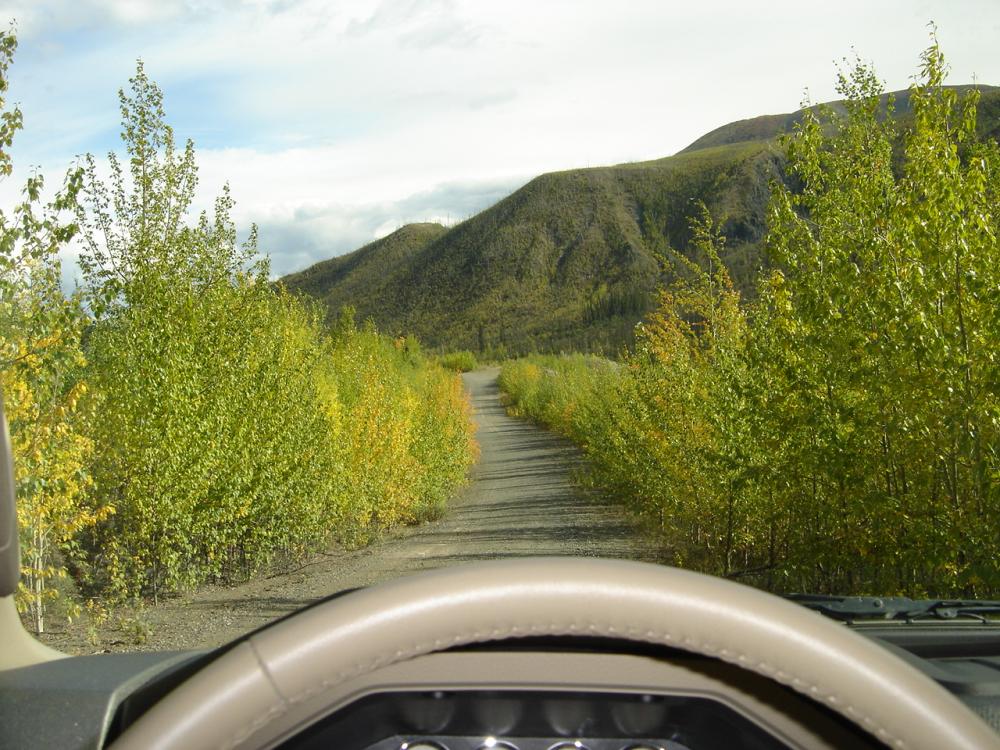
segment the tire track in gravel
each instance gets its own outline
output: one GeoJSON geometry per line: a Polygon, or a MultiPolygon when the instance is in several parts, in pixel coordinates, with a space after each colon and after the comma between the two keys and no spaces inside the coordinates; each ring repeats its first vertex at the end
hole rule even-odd
{"type": "MultiPolygon", "coordinates": [[[[583,460],[579,450],[567,441],[527,421],[508,417],[501,402],[497,383],[498,367],[464,374],[463,379],[472,401],[481,454],[467,484],[439,520],[390,532],[375,543],[356,551],[339,551],[317,556],[295,571],[229,588],[209,587],[136,614],[137,620],[147,624],[152,632],[140,645],[126,631],[102,629],[99,650],[156,650],[212,647],[226,642],[273,619],[342,589],[369,585],[422,570],[470,561],[522,556],[551,555],[595,556],[655,560],[656,552],[612,502],[573,483],[572,476],[583,460]]],[[[96,648],[81,637],[79,626],[45,638],[53,646],[72,653],[92,653],[96,648]]]]}

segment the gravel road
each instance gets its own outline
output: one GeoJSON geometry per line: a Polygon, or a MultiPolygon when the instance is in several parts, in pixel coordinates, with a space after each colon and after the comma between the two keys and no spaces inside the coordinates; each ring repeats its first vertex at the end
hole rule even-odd
{"type": "Polygon", "coordinates": [[[619,508],[595,493],[584,491],[571,480],[582,460],[574,445],[528,422],[507,416],[499,398],[496,367],[465,374],[463,378],[472,400],[481,455],[468,484],[452,502],[444,516],[436,521],[391,532],[374,544],[356,551],[336,551],[316,556],[295,571],[229,588],[213,587],[133,613],[128,613],[124,622],[110,622],[91,630],[89,641],[85,621],[46,635],[45,641],[67,652],[184,649],[216,646],[321,597],[348,588],[368,585],[421,570],[464,562],[514,556],[567,555],[655,559],[655,550],[635,531],[619,508]]]}

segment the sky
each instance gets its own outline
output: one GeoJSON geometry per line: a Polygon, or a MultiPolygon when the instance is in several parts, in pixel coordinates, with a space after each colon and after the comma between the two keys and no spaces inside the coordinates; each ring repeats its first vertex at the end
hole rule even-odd
{"type": "MultiPolygon", "coordinates": [[[[121,150],[117,89],[126,86],[139,58],[164,93],[167,118],[179,139],[194,139],[199,165],[198,207],[208,207],[226,181],[237,203],[234,216],[244,233],[253,221],[276,276],[349,251],[414,221],[457,222],[497,202],[536,175],[549,171],[659,158],[676,152],[709,130],[734,120],[796,110],[802,102],[834,100],[837,64],[855,55],[872,64],[890,91],[911,85],[933,21],[951,70],[950,83],[1000,84],[1000,2],[993,0],[754,1],[592,0],[218,0],[0,0],[0,19],[15,20],[19,46],[11,72],[8,102],[20,105],[25,124],[12,149],[16,173],[0,185],[0,206],[9,207],[31,169],[57,184],[77,155],[121,150]]],[[[66,278],[74,275],[73,249],[66,251],[66,278]]]]}

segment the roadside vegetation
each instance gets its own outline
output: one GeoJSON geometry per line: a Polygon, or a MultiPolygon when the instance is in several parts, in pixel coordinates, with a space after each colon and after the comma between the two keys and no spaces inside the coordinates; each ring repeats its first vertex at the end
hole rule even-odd
{"type": "Polygon", "coordinates": [[[479,365],[475,354],[467,350],[460,350],[462,351],[449,352],[440,356],[438,360],[441,365],[447,369],[461,373],[472,371],[479,365]]]}
{"type": "Polygon", "coordinates": [[[675,563],[775,589],[840,593],[990,596],[1000,587],[1000,268],[1000,148],[977,132],[977,93],[946,89],[944,61],[935,42],[923,55],[919,83],[912,88],[907,121],[880,116],[880,84],[871,69],[859,65],[838,80],[847,108],[831,130],[810,110],[784,145],[794,188],[774,184],[763,245],[773,270],[758,280],[752,302],[741,297],[722,262],[723,238],[708,213],[693,224],[694,259],[668,254],[676,279],[660,296],[657,309],[637,328],[635,346],[618,365],[580,356],[516,360],[505,365],[499,381],[513,408],[580,442],[591,460],[591,478],[644,518],[672,552],[675,563]]]}
{"type": "MultiPolygon", "coordinates": [[[[469,407],[458,377],[422,354],[416,340],[386,338],[369,325],[358,327],[350,308],[329,328],[318,309],[272,286],[267,262],[258,256],[255,229],[240,243],[231,216],[233,201],[225,188],[210,211],[191,217],[198,174],[192,142],[180,147],[165,120],[161,92],[140,66],[120,98],[125,159],[110,155],[106,170],[90,155],[69,173],[62,191],[46,203],[41,178],[32,176],[11,215],[0,215],[0,377],[14,448],[23,568],[18,604],[34,631],[44,631],[46,607],[60,590],[73,592],[61,609],[72,616],[89,599],[102,604],[161,597],[202,583],[243,580],[262,568],[336,543],[362,544],[385,528],[434,517],[464,478],[475,456],[469,407]],[[59,253],[71,240],[80,244],[83,284],[69,298],[61,292],[59,253]]],[[[16,108],[0,117],[0,147],[7,149],[22,121],[16,108]]],[[[8,32],[0,36],[0,94],[17,43],[8,32]]],[[[11,174],[10,157],[0,149],[0,173],[11,174]]]]}

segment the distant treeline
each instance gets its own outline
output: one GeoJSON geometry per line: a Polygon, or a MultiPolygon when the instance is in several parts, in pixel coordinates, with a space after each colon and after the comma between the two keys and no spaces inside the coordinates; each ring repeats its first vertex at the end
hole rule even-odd
{"type": "Polygon", "coordinates": [[[637,343],[620,366],[583,356],[520,359],[503,367],[501,385],[514,408],[578,440],[590,458],[593,479],[649,522],[679,564],[785,591],[995,597],[1000,578],[1000,148],[977,132],[977,91],[960,96],[943,85],[945,64],[935,43],[922,56],[921,82],[910,92],[911,117],[902,122],[880,116],[878,78],[862,65],[840,80],[846,111],[830,132],[811,111],[784,144],[795,189],[777,186],[771,198],[764,246],[772,269],[759,280],[751,302],[742,300],[722,262],[722,239],[709,216],[694,224],[694,261],[675,256],[679,275],[637,333],[637,343]]]}

